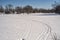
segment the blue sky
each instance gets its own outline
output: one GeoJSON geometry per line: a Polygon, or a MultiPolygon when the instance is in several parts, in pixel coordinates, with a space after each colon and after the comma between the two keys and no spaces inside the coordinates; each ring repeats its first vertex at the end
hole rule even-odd
{"type": "Polygon", "coordinates": [[[15,6],[21,6],[30,5],[34,7],[35,8],[41,8],[50,9],[52,4],[54,3],[54,1],[60,2],[58,1],[60,0],[0,0],[0,5],[4,6],[8,4],[11,4],[15,6]]]}

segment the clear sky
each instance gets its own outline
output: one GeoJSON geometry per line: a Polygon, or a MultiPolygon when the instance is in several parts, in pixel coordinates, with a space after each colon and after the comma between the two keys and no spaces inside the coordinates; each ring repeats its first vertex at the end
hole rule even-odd
{"type": "Polygon", "coordinates": [[[58,2],[60,0],[0,0],[0,5],[4,6],[8,4],[11,4],[15,6],[21,6],[30,5],[34,7],[35,8],[41,8],[50,9],[52,4],[55,2],[53,1],[57,1],[58,2]]]}

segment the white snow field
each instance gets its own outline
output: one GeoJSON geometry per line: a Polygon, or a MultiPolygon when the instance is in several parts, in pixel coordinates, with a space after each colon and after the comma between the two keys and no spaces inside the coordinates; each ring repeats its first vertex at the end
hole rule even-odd
{"type": "Polygon", "coordinates": [[[29,15],[25,14],[24,15],[22,14],[1,14],[0,17],[0,40],[56,40],[58,36],[59,38],[60,36],[60,15],[42,15],[40,14],[41,15],[37,14],[33,15],[31,14],[32,15],[27,14],[29,15]],[[55,33],[56,33],[56,34],[55,35],[55,33]]]}

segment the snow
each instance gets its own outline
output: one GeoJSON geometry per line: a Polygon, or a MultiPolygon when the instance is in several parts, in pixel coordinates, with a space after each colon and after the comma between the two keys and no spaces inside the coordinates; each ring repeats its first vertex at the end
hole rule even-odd
{"type": "Polygon", "coordinates": [[[40,14],[34,13],[36,14],[1,14],[0,17],[0,40],[23,40],[21,39],[30,40],[47,40],[45,39],[50,40],[54,40],[51,38],[55,37],[53,35],[57,36],[53,33],[56,33],[59,38],[60,36],[60,15],[55,15],[54,13],[54,15],[40,14]]]}

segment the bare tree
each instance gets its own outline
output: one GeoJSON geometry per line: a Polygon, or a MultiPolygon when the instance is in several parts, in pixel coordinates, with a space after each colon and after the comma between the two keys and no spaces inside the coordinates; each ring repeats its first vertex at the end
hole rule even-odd
{"type": "Polygon", "coordinates": [[[17,13],[18,14],[22,13],[22,7],[16,7],[15,10],[17,13]]]}
{"type": "Polygon", "coordinates": [[[23,8],[24,12],[28,13],[28,14],[32,12],[33,9],[32,6],[28,5],[23,8]]]}
{"type": "Polygon", "coordinates": [[[14,13],[13,5],[9,4],[7,6],[6,4],[5,11],[6,14],[13,13],[14,13]]]}
{"type": "Polygon", "coordinates": [[[59,3],[55,1],[55,3],[53,5],[54,12],[57,14],[60,14],[60,3],[59,3]]]}
{"type": "Polygon", "coordinates": [[[1,13],[4,12],[4,9],[2,5],[0,7],[0,11],[1,13]]]}

